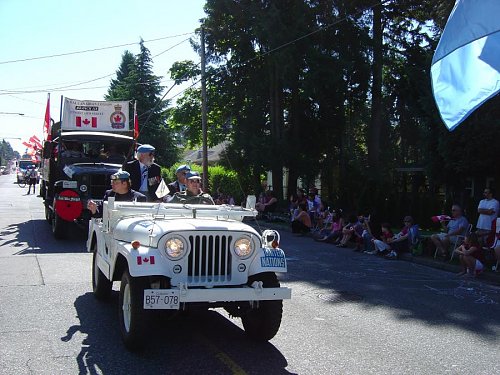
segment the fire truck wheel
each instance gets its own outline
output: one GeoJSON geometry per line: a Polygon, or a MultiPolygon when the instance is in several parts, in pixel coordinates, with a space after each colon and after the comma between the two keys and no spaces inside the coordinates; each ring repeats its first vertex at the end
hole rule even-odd
{"type": "MultiPolygon", "coordinates": [[[[259,301],[257,307],[249,308],[241,317],[243,326],[247,335],[251,338],[258,341],[267,341],[273,338],[278,331],[281,323],[282,315],[282,300],[270,300],[268,301],[259,301]]],[[[275,274],[271,272],[266,272],[255,275],[249,278],[248,285],[250,285],[255,281],[263,281],[263,288],[276,288],[281,286],[275,274]]]]}
{"type": "Polygon", "coordinates": [[[64,239],[66,235],[67,226],[65,221],[61,218],[60,218],[56,212],[52,212],[52,232],[54,236],[55,239],[64,239]]]}
{"type": "Polygon", "coordinates": [[[97,251],[96,246],[94,243],[93,250],[92,278],[93,292],[96,299],[101,300],[108,300],[111,294],[112,288],[112,282],[106,278],[106,277],[103,273],[99,268],[97,264],[97,251]]]}
{"type": "Polygon", "coordinates": [[[122,339],[126,348],[131,351],[135,351],[140,350],[144,347],[145,339],[148,334],[148,326],[147,322],[149,321],[148,315],[143,308],[143,301],[144,289],[149,288],[148,279],[143,277],[131,277],[127,268],[122,275],[119,296],[119,322],[122,339]]]}

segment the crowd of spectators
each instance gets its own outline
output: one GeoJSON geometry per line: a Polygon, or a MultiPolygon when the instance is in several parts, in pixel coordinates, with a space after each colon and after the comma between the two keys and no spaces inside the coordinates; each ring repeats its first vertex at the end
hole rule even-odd
{"type": "MultiPolygon", "coordinates": [[[[401,253],[415,251],[422,248],[422,239],[419,226],[410,215],[404,215],[402,227],[396,231],[390,223],[377,221],[368,213],[360,214],[353,212],[345,214],[342,209],[329,207],[321,198],[316,188],[312,187],[308,190],[299,188],[295,194],[289,197],[288,212],[292,232],[297,235],[310,235],[315,241],[329,243],[341,248],[350,247],[357,251],[370,255],[382,256],[388,259],[398,259],[401,253]]],[[[489,188],[484,190],[484,199],[479,203],[477,211],[479,216],[475,229],[473,229],[459,204],[452,204],[450,215],[441,214],[432,218],[441,225],[441,231],[426,237],[435,248],[436,254],[444,260],[456,255],[463,267],[462,275],[477,275],[484,269],[485,259],[485,252],[489,251],[495,259],[500,261],[500,239],[495,231],[495,225],[499,210],[499,202],[493,198],[493,191],[489,188]]],[[[265,213],[276,209],[278,202],[272,191],[268,190],[259,197],[256,208],[259,213],[265,213]]]]}

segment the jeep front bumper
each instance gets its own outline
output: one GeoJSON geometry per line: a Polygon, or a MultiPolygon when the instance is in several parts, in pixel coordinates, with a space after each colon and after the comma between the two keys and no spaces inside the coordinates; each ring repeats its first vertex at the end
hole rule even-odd
{"type": "Polygon", "coordinates": [[[180,288],[164,289],[148,289],[144,290],[144,298],[143,309],[179,309],[181,303],[208,302],[208,303],[219,302],[254,301],[291,299],[291,289],[283,287],[279,288],[262,288],[262,282],[256,282],[252,283],[252,287],[232,288],[214,288],[208,289],[204,288],[188,289],[184,284],[180,284],[180,288]]]}

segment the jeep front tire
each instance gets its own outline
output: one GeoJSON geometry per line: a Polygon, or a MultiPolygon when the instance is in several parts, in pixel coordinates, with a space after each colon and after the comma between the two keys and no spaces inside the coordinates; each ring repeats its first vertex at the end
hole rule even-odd
{"type": "MultiPolygon", "coordinates": [[[[270,300],[268,301],[259,301],[257,308],[249,308],[241,317],[243,326],[247,335],[251,338],[258,341],[267,341],[273,338],[278,331],[281,323],[282,315],[282,300],[270,300]]],[[[280,287],[280,284],[275,273],[269,272],[261,273],[250,277],[248,283],[249,287],[254,281],[263,281],[263,288],[276,288],[280,287]]]]}
{"type": "Polygon", "coordinates": [[[131,351],[139,350],[143,348],[148,326],[148,318],[143,308],[143,301],[144,289],[149,288],[147,278],[141,277],[132,277],[127,269],[124,270],[121,281],[119,296],[119,322],[122,339],[126,348],[131,351]]]}

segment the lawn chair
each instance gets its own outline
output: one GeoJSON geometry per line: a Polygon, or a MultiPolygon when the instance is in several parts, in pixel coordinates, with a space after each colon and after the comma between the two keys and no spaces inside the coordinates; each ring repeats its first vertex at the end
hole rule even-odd
{"type": "Polygon", "coordinates": [[[421,241],[419,225],[418,224],[414,224],[409,230],[409,235],[408,240],[410,253],[414,255],[422,255],[421,241]]]}
{"type": "MultiPolygon", "coordinates": [[[[483,247],[484,250],[488,250],[492,251],[495,255],[494,250],[495,248],[500,246],[500,218],[498,218],[492,222],[492,229],[495,234],[491,241],[488,243],[486,247],[483,247]]],[[[500,260],[497,259],[496,264],[496,265],[492,267],[492,270],[498,272],[499,270],[499,266],[500,260]]]]}
{"type": "Polygon", "coordinates": [[[450,258],[450,263],[453,259],[454,255],[455,248],[456,249],[460,246],[461,246],[466,236],[471,233],[473,226],[472,224],[469,224],[466,230],[463,235],[457,235],[456,238],[455,243],[454,241],[453,247],[450,258]]]}

